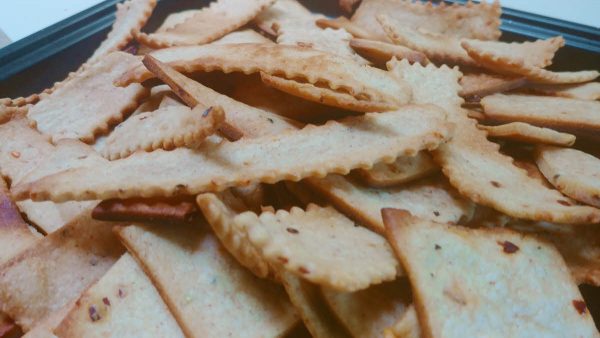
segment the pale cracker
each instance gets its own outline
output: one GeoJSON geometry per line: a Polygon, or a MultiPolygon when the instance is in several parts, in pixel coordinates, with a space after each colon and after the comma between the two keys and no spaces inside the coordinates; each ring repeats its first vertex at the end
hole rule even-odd
{"type": "Polygon", "coordinates": [[[272,43],[274,42],[254,30],[249,28],[243,30],[232,32],[226,35],[219,39],[212,42],[211,44],[227,44],[250,43],[272,43]]]}
{"type": "Polygon", "coordinates": [[[319,87],[315,85],[308,83],[299,82],[281,77],[269,75],[265,73],[261,72],[261,78],[264,84],[294,96],[318,103],[343,109],[361,112],[377,112],[394,110],[396,105],[386,101],[364,100],[359,99],[347,93],[335,91],[328,88],[319,87]]]}
{"type": "Polygon", "coordinates": [[[234,221],[240,229],[244,229],[248,233],[248,238],[265,260],[311,282],[333,288],[340,291],[351,292],[366,288],[370,285],[395,279],[398,272],[398,264],[391,250],[383,237],[364,228],[356,226],[354,222],[330,207],[323,208],[310,203],[305,211],[297,207],[292,207],[290,211],[279,210],[275,213],[265,212],[258,216],[252,212],[246,212],[236,216],[234,221]]]}
{"type": "Polygon", "coordinates": [[[458,95],[460,88],[458,81],[461,75],[456,69],[450,69],[444,66],[437,68],[432,65],[423,67],[418,64],[410,65],[404,60],[400,62],[389,62],[388,66],[396,76],[400,77],[412,84],[414,101],[420,103],[433,103],[445,108],[449,114],[449,119],[456,124],[456,132],[450,141],[432,152],[434,159],[440,166],[452,185],[462,194],[477,203],[491,207],[503,213],[513,217],[534,220],[542,220],[561,223],[594,223],[600,221],[600,210],[590,207],[574,205],[572,201],[555,190],[549,189],[537,181],[530,179],[525,171],[513,165],[511,158],[500,153],[498,145],[487,140],[485,131],[477,129],[475,121],[468,118],[465,111],[460,108],[462,100],[458,95]]]}
{"type": "Polygon", "coordinates": [[[493,137],[513,140],[521,142],[539,144],[545,144],[561,146],[571,146],[575,143],[576,137],[571,134],[563,133],[547,128],[538,127],[522,122],[510,122],[512,123],[494,126],[478,125],[477,127],[487,132],[488,137],[493,137]]]}
{"type": "Polygon", "coordinates": [[[515,337],[529,337],[533,336],[556,337],[572,336],[587,337],[600,337],[583,299],[560,254],[550,243],[506,229],[474,229],[433,223],[415,218],[405,211],[386,209],[382,211],[388,238],[407,272],[412,286],[417,315],[424,337],[476,337],[496,335],[515,337]],[[542,280],[552,280],[552,283],[534,283],[542,280]]]}
{"type": "Polygon", "coordinates": [[[367,289],[355,292],[340,292],[322,287],[321,289],[327,303],[332,311],[354,337],[381,337],[384,329],[394,324],[399,317],[403,316],[407,309],[411,301],[410,286],[405,279],[400,279],[395,281],[372,286],[367,289]]]}
{"type": "Polygon", "coordinates": [[[145,88],[138,84],[133,84],[124,88],[114,87],[113,82],[117,76],[139,62],[139,58],[123,52],[113,52],[76,75],[70,80],[31,108],[28,113],[29,118],[36,121],[38,130],[45,134],[51,135],[54,141],[63,138],[76,138],[88,143],[92,143],[97,135],[108,131],[109,127],[123,120],[126,115],[137,107],[137,101],[148,94],[145,88]]]}
{"type": "Polygon", "coordinates": [[[407,186],[374,189],[362,186],[337,175],[330,175],[324,179],[311,179],[305,180],[312,189],[320,193],[330,200],[332,204],[358,222],[367,226],[374,231],[383,233],[384,228],[380,213],[381,209],[387,207],[400,208],[408,210],[420,217],[446,223],[457,223],[462,220],[470,219],[474,211],[474,204],[463,198],[442,178],[436,178],[419,181],[407,186]]]}
{"type": "MultiPolygon", "coordinates": [[[[214,45],[177,47],[160,50],[151,53],[150,55],[162,62],[167,63],[176,69],[187,72],[220,70],[226,73],[233,72],[242,72],[246,74],[256,73],[261,71],[271,75],[281,76],[289,79],[302,80],[312,84],[320,83],[334,90],[348,93],[358,98],[375,100],[388,101],[393,104],[400,105],[408,102],[410,98],[410,89],[403,83],[390,77],[388,73],[376,68],[357,64],[349,60],[340,58],[334,55],[313,49],[294,46],[263,44],[231,44],[227,45],[214,45]]],[[[129,68],[115,83],[125,85],[132,82],[139,82],[152,78],[153,74],[142,65],[138,64],[129,68]]]]}
{"type": "Polygon", "coordinates": [[[123,249],[112,232],[112,223],[91,220],[89,213],[85,212],[64,227],[40,240],[33,246],[27,249],[4,265],[0,273],[0,297],[3,301],[0,305],[2,311],[8,314],[26,331],[30,330],[35,324],[75,301],[84,290],[107,271],[123,252],[123,249]]]}
{"type": "Polygon", "coordinates": [[[136,39],[145,45],[155,48],[163,48],[172,46],[187,45],[198,45],[208,43],[238,29],[250,21],[263,10],[273,4],[275,0],[217,0],[185,20],[160,32],[149,34],[141,32],[137,32],[136,39]]]}
{"type": "Polygon", "coordinates": [[[343,29],[350,33],[354,37],[371,41],[376,40],[376,37],[373,37],[370,33],[354,23],[345,17],[341,16],[335,19],[325,18],[321,18],[317,19],[315,23],[320,27],[324,29],[326,28],[339,29],[343,29]]]}
{"type": "Polygon", "coordinates": [[[304,280],[285,270],[281,270],[278,275],[287,293],[292,304],[309,332],[311,337],[318,338],[350,338],[351,336],[343,326],[339,322],[333,313],[328,309],[318,286],[304,280]]]}
{"type": "Polygon", "coordinates": [[[84,292],[75,305],[54,332],[61,337],[171,337],[184,337],[180,328],[150,280],[138,265],[129,253],[125,253],[100,279],[84,292]]]}
{"type": "Polygon", "coordinates": [[[422,151],[411,157],[399,157],[393,162],[388,164],[384,163],[379,163],[375,165],[369,170],[358,170],[358,173],[367,184],[372,187],[385,187],[392,186],[413,181],[426,176],[438,170],[438,166],[433,161],[430,155],[426,151],[422,151]]]}
{"type": "Polygon", "coordinates": [[[417,316],[416,310],[413,304],[411,304],[393,326],[388,328],[384,330],[384,338],[421,338],[421,331],[417,316]]]}
{"type": "Polygon", "coordinates": [[[420,150],[436,148],[451,136],[451,130],[445,119],[445,113],[434,106],[418,106],[408,105],[396,111],[384,113],[371,113],[338,121],[330,121],[321,126],[307,126],[301,130],[253,139],[245,139],[235,142],[205,142],[197,149],[178,148],[172,151],[138,152],[126,158],[90,168],[73,169],[13,188],[15,198],[41,200],[50,199],[55,201],[116,198],[166,196],[223,190],[229,187],[257,182],[274,183],[283,180],[297,181],[306,177],[323,177],[329,173],[347,174],[351,170],[357,168],[369,168],[376,162],[392,162],[398,156],[415,154],[420,150]],[[268,153],[269,161],[263,160],[268,153]]]}
{"type": "Polygon", "coordinates": [[[512,90],[523,86],[527,81],[521,77],[508,77],[500,75],[480,72],[478,73],[467,73],[462,76],[459,81],[461,88],[459,95],[469,100],[478,100],[482,97],[493,94],[512,90]]]}
{"type": "Polygon", "coordinates": [[[283,20],[291,20],[312,18],[314,14],[312,13],[296,0],[278,0],[271,6],[262,12],[254,19],[254,23],[264,32],[273,37],[278,36],[272,25],[280,23],[283,20]]]}
{"type": "Polygon", "coordinates": [[[108,137],[104,148],[103,156],[111,160],[127,157],[138,150],[149,151],[160,149],[171,150],[179,147],[196,148],[203,142],[205,138],[214,133],[225,119],[225,115],[221,107],[205,107],[198,104],[193,110],[185,106],[173,106],[160,109],[152,112],[142,113],[130,118],[118,125],[108,137]]]}
{"type": "Polygon", "coordinates": [[[120,50],[128,44],[133,38],[134,32],[138,32],[145,24],[151,15],[154,8],[157,2],[156,0],[128,0],[122,3],[117,3],[116,18],[111,30],[106,38],[96,50],[92,56],[86,62],[91,63],[97,61],[111,52],[120,50]]]}
{"type": "Polygon", "coordinates": [[[178,25],[183,23],[192,17],[196,15],[202,11],[202,9],[192,9],[170,13],[156,30],[154,33],[162,33],[167,32],[178,25]]]}
{"type": "Polygon", "coordinates": [[[537,165],[548,181],[564,194],[574,199],[593,206],[600,207],[600,159],[579,150],[575,149],[562,148],[549,146],[537,146],[535,156],[537,165]]]}
{"type": "Polygon", "coordinates": [[[360,54],[366,58],[377,64],[383,64],[383,65],[394,57],[398,59],[406,59],[411,63],[417,62],[426,65],[429,61],[426,55],[423,53],[415,51],[407,47],[374,40],[362,39],[355,38],[351,40],[349,45],[360,54]]]}
{"type": "Polygon", "coordinates": [[[585,100],[600,100],[600,82],[587,82],[589,83],[566,85],[558,85],[530,84],[523,88],[526,91],[538,94],[585,100]]]}
{"type": "Polygon", "coordinates": [[[600,102],[556,97],[521,95],[510,95],[496,94],[484,98],[481,102],[486,116],[494,121],[505,122],[525,122],[533,125],[555,129],[573,133],[594,136],[600,131],[600,102]]]}
{"type": "Polygon", "coordinates": [[[201,210],[205,218],[212,228],[215,234],[228,251],[240,264],[248,269],[257,276],[263,278],[274,275],[273,270],[249,240],[245,229],[240,228],[238,223],[234,221],[236,216],[242,212],[247,211],[247,208],[240,200],[233,196],[231,192],[225,191],[219,195],[211,194],[200,194],[197,198],[197,203],[201,210]]]}
{"type": "Polygon", "coordinates": [[[248,337],[282,336],[296,324],[297,318],[282,288],[271,282],[258,278],[237,263],[221,245],[205,224],[195,224],[165,227],[131,226],[118,229],[118,234],[132,254],[140,263],[165,301],[187,337],[223,337],[236,335],[242,332],[248,337]]]}

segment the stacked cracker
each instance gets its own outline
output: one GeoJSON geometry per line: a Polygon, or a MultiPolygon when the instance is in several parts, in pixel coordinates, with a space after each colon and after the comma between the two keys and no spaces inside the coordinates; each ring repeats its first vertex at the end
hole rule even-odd
{"type": "Polygon", "coordinates": [[[600,161],[592,144],[600,132],[597,71],[553,72],[545,69],[564,42],[561,37],[525,43],[500,43],[500,4],[431,5],[400,0],[339,1],[352,18],[330,19],[311,12],[294,0],[219,0],[206,7],[170,14],[156,33],[141,32],[156,3],[152,0],[129,0],[118,6],[116,21],[105,42],[81,68],[39,95],[1,101],[0,120],[1,223],[0,292],[0,335],[20,330],[29,336],[109,336],[266,337],[305,336],[326,337],[599,336],[577,284],[600,285],[599,237],[595,227],[600,221],[600,161]],[[134,39],[139,43],[138,56],[119,51],[134,39]]]}

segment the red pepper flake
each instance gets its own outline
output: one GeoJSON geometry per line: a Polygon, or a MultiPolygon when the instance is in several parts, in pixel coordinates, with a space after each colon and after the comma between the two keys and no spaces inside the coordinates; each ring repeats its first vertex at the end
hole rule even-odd
{"type": "Polygon", "coordinates": [[[118,290],[118,297],[120,298],[124,298],[126,294],[125,291],[123,291],[120,287],[118,290]]]}
{"type": "Polygon", "coordinates": [[[101,317],[99,313],[94,305],[91,305],[88,310],[89,315],[90,319],[94,322],[101,319],[101,317]]]}
{"type": "Polygon", "coordinates": [[[585,313],[587,308],[585,302],[582,300],[573,300],[572,303],[577,312],[581,315],[585,313]]]}
{"type": "Polygon", "coordinates": [[[509,241],[506,241],[502,242],[496,242],[503,247],[503,251],[508,254],[510,254],[514,253],[519,250],[519,247],[513,243],[509,241]]]}
{"type": "Polygon", "coordinates": [[[17,151],[13,151],[9,154],[15,158],[20,158],[21,154],[21,153],[17,151]]]}
{"type": "Polygon", "coordinates": [[[298,234],[299,232],[298,230],[294,228],[289,227],[285,229],[287,230],[286,231],[292,234],[298,234]]]}
{"type": "Polygon", "coordinates": [[[499,188],[501,187],[501,184],[495,181],[490,181],[490,182],[494,187],[499,188]]]}
{"type": "Polygon", "coordinates": [[[304,267],[300,266],[302,267],[299,267],[298,271],[303,274],[308,274],[310,271],[304,267]]]}
{"type": "Polygon", "coordinates": [[[102,300],[105,305],[110,306],[111,304],[108,298],[106,297],[105,296],[102,300]]]}

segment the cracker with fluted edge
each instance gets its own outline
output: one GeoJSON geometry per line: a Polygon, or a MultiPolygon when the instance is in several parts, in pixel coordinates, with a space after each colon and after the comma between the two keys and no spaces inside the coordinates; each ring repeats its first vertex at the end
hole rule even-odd
{"type": "Polygon", "coordinates": [[[381,337],[384,329],[395,323],[397,319],[407,311],[407,306],[411,303],[410,286],[405,279],[399,279],[394,281],[371,286],[367,289],[354,292],[341,292],[323,287],[321,289],[325,300],[331,310],[354,337],[381,337]]]}
{"type": "Polygon", "coordinates": [[[571,134],[559,132],[549,128],[538,127],[522,122],[512,122],[510,123],[494,126],[478,125],[477,127],[487,132],[488,137],[502,138],[521,142],[539,144],[545,144],[561,146],[571,146],[575,143],[576,137],[571,134]]]}
{"type": "Polygon", "coordinates": [[[582,296],[559,252],[548,242],[506,229],[475,229],[423,221],[402,210],[384,209],[382,213],[386,227],[387,236],[407,273],[413,289],[413,295],[418,319],[424,336],[436,336],[454,337],[500,335],[514,337],[525,337],[541,335],[548,337],[562,337],[566,335],[585,337],[600,337],[582,296]],[[542,280],[552,280],[552,283],[535,283],[542,280]]]}
{"type": "Polygon", "coordinates": [[[549,182],[561,192],[570,197],[581,202],[600,208],[600,159],[577,149],[572,149],[541,145],[536,148],[535,155],[536,162],[540,170],[549,182]]]}
{"type": "Polygon", "coordinates": [[[421,338],[421,331],[417,316],[416,310],[413,304],[411,304],[393,326],[389,327],[384,330],[384,338],[421,338]]]}
{"type": "Polygon", "coordinates": [[[105,200],[96,205],[92,211],[92,218],[107,221],[123,221],[134,222],[157,223],[167,223],[190,222],[198,216],[199,212],[192,196],[183,196],[175,198],[135,198],[122,200],[120,199],[113,199],[105,200]]]}
{"type": "Polygon", "coordinates": [[[218,195],[212,194],[201,194],[197,196],[197,203],[205,218],[212,228],[214,233],[229,252],[240,264],[248,269],[257,276],[263,278],[274,275],[274,271],[256,248],[252,244],[249,240],[245,229],[240,228],[239,224],[234,221],[236,216],[240,213],[247,211],[245,204],[237,198],[230,191],[226,191],[218,195]]]}
{"type": "Polygon", "coordinates": [[[550,128],[572,133],[594,136],[600,131],[600,102],[587,100],[580,100],[568,98],[510,94],[512,95],[496,94],[482,98],[481,103],[486,117],[495,121],[504,122],[525,122],[533,125],[550,128]]]}
{"type": "Polygon", "coordinates": [[[147,90],[139,84],[132,84],[123,88],[114,86],[113,81],[126,70],[139,63],[139,58],[123,52],[113,52],[80,72],[30,109],[27,116],[37,122],[37,127],[40,132],[50,135],[54,141],[63,138],[76,138],[88,143],[92,143],[98,134],[106,133],[109,128],[122,120],[137,107],[138,101],[147,95],[147,90]]]}
{"type": "Polygon", "coordinates": [[[523,91],[542,95],[546,95],[585,100],[600,100],[600,82],[588,82],[581,84],[565,84],[561,85],[543,84],[529,84],[523,88],[523,91]]]}
{"type": "Polygon", "coordinates": [[[496,74],[478,72],[480,73],[466,73],[461,77],[459,81],[461,88],[459,95],[465,98],[477,100],[482,97],[501,92],[512,90],[523,86],[527,81],[521,77],[509,77],[496,74]]]}
{"type": "Polygon", "coordinates": [[[375,164],[370,170],[363,170],[361,169],[357,171],[361,177],[369,186],[376,187],[387,187],[409,182],[426,176],[433,173],[438,170],[438,166],[433,161],[430,155],[426,151],[422,151],[411,157],[399,157],[393,162],[388,164],[384,163],[375,164]]]}
{"type": "Polygon", "coordinates": [[[232,32],[249,22],[263,10],[273,4],[274,0],[217,0],[201,10],[194,13],[169,27],[163,27],[163,30],[153,33],[136,32],[136,39],[145,45],[155,48],[163,48],[172,46],[187,45],[198,45],[208,43],[222,37],[228,33],[232,32]]]}
{"type": "Polygon", "coordinates": [[[458,95],[460,88],[458,81],[461,75],[457,69],[451,69],[445,66],[438,68],[432,65],[424,67],[418,64],[409,65],[405,60],[388,62],[388,66],[393,74],[412,84],[414,102],[436,104],[445,108],[449,115],[449,120],[455,124],[456,131],[452,139],[432,152],[433,158],[442,168],[443,173],[448,177],[451,184],[463,195],[480,204],[491,207],[512,217],[534,220],[543,220],[551,222],[580,224],[585,223],[594,223],[600,221],[600,210],[595,208],[575,205],[574,202],[557,191],[546,187],[538,181],[530,179],[525,171],[515,166],[511,158],[498,152],[499,145],[487,140],[485,131],[478,129],[476,121],[468,118],[466,112],[460,108],[463,101],[458,95]]]}
{"type": "Polygon", "coordinates": [[[411,63],[418,62],[425,65],[430,62],[429,61],[425,54],[420,52],[415,51],[407,47],[374,40],[355,38],[350,41],[350,46],[359,53],[359,54],[377,64],[385,65],[385,63],[394,57],[398,59],[406,59],[411,63]]]}
{"type": "Polygon", "coordinates": [[[85,62],[94,62],[99,60],[111,52],[120,50],[128,44],[133,38],[134,32],[139,32],[151,15],[157,2],[156,0],[129,0],[122,3],[117,3],[116,18],[111,30],[105,39],[90,58],[85,62]]]}
{"type": "MultiPolygon", "coordinates": [[[[173,67],[177,70],[186,72],[203,71],[207,72],[218,70],[225,72],[242,72],[246,74],[263,72],[268,74],[325,86],[333,90],[347,93],[360,99],[386,101],[392,104],[399,105],[407,103],[410,98],[410,88],[403,83],[390,77],[388,73],[376,68],[357,64],[349,60],[340,58],[335,55],[305,47],[295,46],[264,44],[251,44],[210,45],[179,47],[169,48],[152,52],[151,56],[173,67]]],[[[124,85],[134,82],[141,82],[155,76],[141,64],[130,67],[115,83],[124,85]]]]}
{"type": "Polygon", "coordinates": [[[259,279],[236,262],[221,245],[205,223],[163,227],[155,227],[136,225],[124,227],[117,230],[118,235],[148,275],[168,306],[186,336],[193,337],[219,337],[232,336],[242,332],[249,337],[282,336],[296,324],[297,318],[290,303],[281,287],[267,280],[259,279]]]}
{"type": "Polygon", "coordinates": [[[61,337],[98,337],[102,336],[169,337],[184,337],[180,328],[150,280],[129,253],[125,253],[101,278],[82,294],[75,305],[54,332],[61,337]]]}
{"type": "Polygon", "coordinates": [[[337,290],[351,292],[366,288],[370,285],[395,279],[399,271],[397,262],[391,250],[383,237],[365,228],[356,226],[354,222],[330,207],[324,208],[310,203],[305,210],[293,206],[290,211],[279,210],[275,213],[264,212],[259,216],[251,212],[245,212],[235,217],[234,221],[240,229],[245,229],[248,238],[265,260],[311,282],[333,288],[337,290]]]}
{"type": "Polygon", "coordinates": [[[432,105],[424,106],[407,105],[397,111],[382,113],[370,113],[337,121],[330,121],[321,126],[310,125],[300,130],[252,139],[243,139],[236,142],[219,142],[207,140],[197,149],[178,148],[171,151],[138,152],[126,158],[89,168],[73,169],[13,188],[14,196],[19,199],[48,200],[58,201],[96,199],[166,196],[223,190],[229,187],[257,182],[274,183],[283,180],[297,181],[306,177],[322,177],[330,173],[346,174],[354,168],[369,168],[376,162],[393,162],[397,156],[416,154],[420,150],[436,148],[451,137],[451,129],[442,110],[432,105]]]}

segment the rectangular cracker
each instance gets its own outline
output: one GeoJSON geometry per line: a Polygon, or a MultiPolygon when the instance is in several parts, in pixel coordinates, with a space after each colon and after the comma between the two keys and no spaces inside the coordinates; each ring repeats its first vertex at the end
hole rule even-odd
{"type": "Polygon", "coordinates": [[[412,286],[417,314],[424,336],[429,337],[479,337],[493,335],[516,337],[528,337],[541,335],[545,337],[562,337],[567,336],[600,337],[581,294],[561,256],[554,246],[544,241],[506,229],[475,229],[423,221],[402,210],[383,209],[383,215],[387,236],[407,272],[412,286]],[[553,283],[538,283],[543,280],[551,280],[553,283]]]}
{"type": "MultiPolygon", "coordinates": [[[[403,83],[390,77],[388,73],[376,68],[358,64],[331,54],[304,47],[294,46],[263,44],[232,44],[228,45],[212,45],[169,48],[152,52],[150,55],[162,62],[169,64],[177,70],[186,72],[219,70],[226,73],[233,72],[241,72],[248,74],[261,72],[314,84],[318,83],[333,90],[347,93],[358,98],[380,101],[387,101],[392,104],[401,105],[407,103],[410,98],[410,89],[403,83]]],[[[131,67],[115,82],[120,85],[144,81],[155,76],[142,65],[138,64],[131,67]]]]}
{"type": "Polygon", "coordinates": [[[38,241],[36,245],[27,249],[4,265],[0,272],[0,297],[3,301],[0,305],[1,310],[8,314],[25,331],[29,331],[38,321],[42,321],[76,300],[85,289],[104,274],[120,256],[123,252],[123,248],[112,232],[112,223],[92,220],[89,213],[85,212],[71,222],[53,233],[38,241]]]}
{"type": "Polygon", "coordinates": [[[574,135],[563,133],[547,128],[537,127],[526,123],[518,122],[512,122],[506,124],[494,126],[478,125],[477,127],[487,132],[488,137],[493,137],[507,139],[521,142],[539,144],[545,144],[563,146],[572,146],[575,142],[576,138],[574,135]]]}
{"type": "Polygon", "coordinates": [[[54,141],[63,138],[75,138],[91,144],[97,135],[107,132],[111,126],[121,121],[137,107],[137,102],[147,95],[146,89],[138,84],[133,84],[123,88],[114,86],[113,81],[126,70],[139,63],[139,58],[123,52],[113,52],[82,71],[30,109],[27,115],[30,119],[36,121],[38,130],[51,136],[54,141]]]}
{"type": "Polygon", "coordinates": [[[367,289],[355,292],[340,292],[322,287],[321,290],[325,300],[331,310],[354,337],[381,337],[384,329],[394,324],[399,317],[403,316],[411,302],[410,286],[405,279],[398,279],[398,280],[371,286],[367,289]]]}
{"type": "Polygon", "coordinates": [[[281,336],[296,324],[297,318],[282,288],[271,282],[259,279],[236,262],[226,251],[204,223],[166,227],[152,227],[134,225],[118,229],[117,233],[135,258],[139,261],[170,309],[186,336],[193,337],[222,337],[235,335],[241,332],[248,337],[281,336]]]}
{"type": "Polygon", "coordinates": [[[481,103],[484,109],[486,117],[496,121],[505,122],[524,122],[543,127],[547,127],[577,134],[582,133],[588,135],[597,134],[600,130],[600,102],[556,97],[521,95],[512,95],[496,94],[482,99],[481,103]]]}
{"type": "Polygon", "coordinates": [[[136,32],[136,39],[146,45],[155,48],[163,48],[172,46],[191,45],[199,45],[208,43],[222,37],[227,34],[241,27],[250,21],[255,17],[263,10],[273,4],[275,0],[218,0],[200,10],[195,12],[184,20],[162,30],[151,34],[140,32],[136,32]]]}
{"type": "Polygon", "coordinates": [[[387,63],[394,75],[401,77],[412,85],[414,102],[437,104],[447,110],[451,121],[455,123],[457,131],[451,140],[432,152],[434,159],[442,168],[443,173],[448,177],[451,184],[463,195],[478,203],[491,207],[503,213],[516,218],[573,224],[592,223],[600,221],[600,209],[576,205],[556,190],[549,189],[538,181],[530,179],[525,171],[515,166],[511,158],[498,152],[498,145],[487,140],[485,132],[476,128],[476,122],[468,117],[465,111],[460,108],[462,100],[458,95],[460,88],[458,81],[461,75],[456,69],[451,69],[444,66],[437,68],[431,64],[425,67],[416,64],[410,65],[405,61],[387,63]]]}
{"type": "Polygon", "coordinates": [[[430,62],[425,54],[413,50],[407,47],[374,40],[354,38],[355,39],[350,40],[350,46],[361,55],[378,65],[385,65],[385,63],[393,58],[402,59],[406,59],[411,63],[417,62],[425,65],[430,62]]]}
{"type": "Polygon", "coordinates": [[[177,198],[135,198],[123,200],[119,199],[115,199],[105,200],[96,205],[92,211],[92,217],[99,220],[112,221],[147,222],[154,223],[158,222],[162,223],[189,222],[196,218],[199,212],[192,196],[185,196],[177,198]]]}
{"type": "Polygon", "coordinates": [[[361,169],[357,171],[366,184],[372,187],[387,187],[410,182],[431,174],[438,170],[437,166],[433,161],[429,153],[422,151],[411,157],[399,157],[393,162],[388,164],[384,163],[375,164],[370,170],[363,170],[361,169]]]}
{"type": "Polygon", "coordinates": [[[90,168],[73,169],[12,189],[16,197],[38,200],[50,199],[54,201],[163,196],[197,193],[207,191],[219,191],[229,187],[257,182],[275,183],[282,180],[297,180],[313,176],[322,177],[329,173],[346,173],[355,168],[368,168],[377,162],[391,162],[399,155],[413,154],[424,149],[433,149],[449,138],[451,133],[443,112],[434,106],[406,106],[400,110],[384,113],[372,113],[357,117],[352,117],[339,121],[330,121],[322,126],[308,126],[301,130],[253,139],[243,139],[237,142],[205,143],[197,149],[180,148],[170,151],[157,150],[151,153],[137,153],[126,158],[90,168]]]}
{"type": "Polygon", "coordinates": [[[474,204],[460,196],[443,178],[435,178],[416,182],[408,186],[384,188],[368,188],[337,175],[330,175],[323,179],[312,178],[305,181],[312,189],[329,199],[332,204],[358,222],[367,226],[374,231],[383,233],[384,229],[380,213],[381,209],[387,207],[400,208],[408,210],[420,217],[446,223],[457,223],[462,220],[470,219],[474,210],[474,204]]]}
{"type": "Polygon", "coordinates": [[[184,337],[183,333],[154,286],[129,253],[125,253],[100,279],[84,292],[75,305],[61,323],[55,330],[56,335],[63,337],[99,337],[103,336],[124,337],[184,337]]]}

